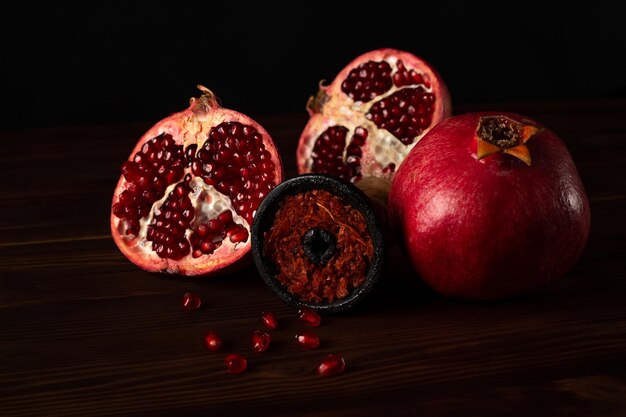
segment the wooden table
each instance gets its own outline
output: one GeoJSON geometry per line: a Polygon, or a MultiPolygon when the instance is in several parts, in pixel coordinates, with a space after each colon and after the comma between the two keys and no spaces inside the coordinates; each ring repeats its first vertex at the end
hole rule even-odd
{"type": "MultiPolygon", "coordinates": [[[[221,278],[195,279],[146,273],[125,260],[109,236],[110,201],[121,164],[148,123],[0,132],[0,176],[2,180],[0,211],[0,416],[201,415],[340,416],[529,416],[626,416],[626,100],[563,103],[505,104],[488,107],[519,112],[538,119],[560,135],[571,150],[591,199],[593,228],[583,257],[561,282],[535,295],[491,303],[462,302],[435,295],[398,271],[390,271],[370,302],[347,314],[326,317],[318,331],[323,343],[317,351],[304,352],[294,347],[293,336],[300,328],[293,311],[268,291],[253,268],[221,278]],[[259,314],[269,308],[282,320],[268,352],[253,355],[249,347],[249,334],[260,325],[259,314]],[[331,351],[343,354],[349,364],[346,374],[322,379],[313,373],[316,362],[331,351]],[[222,358],[228,352],[246,353],[251,367],[245,374],[227,375],[222,358]],[[221,352],[209,353],[203,346],[204,333],[211,329],[221,332],[226,344],[221,352]],[[205,302],[200,311],[183,312],[180,305],[184,292],[195,291],[205,302]]],[[[295,175],[294,146],[307,117],[302,114],[259,118],[282,148],[287,176],[295,175]]],[[[456,112],[483,109],[479,106],[465,106],[456,112]]]]}

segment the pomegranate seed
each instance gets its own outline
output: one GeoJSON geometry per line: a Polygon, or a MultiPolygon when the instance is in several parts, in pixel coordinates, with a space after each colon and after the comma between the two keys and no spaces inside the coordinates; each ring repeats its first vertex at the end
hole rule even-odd
{"type": "Polygon", "coordinates": [[[321,318],[318,313],[311,309],[306,307],[302,307],[298,312],[298,316],[300,321],[308,326],[315,327],[319,326],[321,322],[321,318]]]}
{"type": "Polygon", "coordinates": [[[195,310],[200,308],[201,304],[201,300],[199,296],[194,293],[190,292],[188,292],[184,294],[182,302],[182,306],[184,311],[190,311],[195,310]]]}
{"type": "Polygon", "coordinates": [[[269,311],[267,311],[262,313],[261,319],[264,326],[268,328],[268,329],[275,330],[278,326],[278,321],[276,316],[273,312],[269,311]]]}
{"type": "Polygon", "coordinates": [[[345,371],[346,363],[343,357],[337,354],[329,354],[319,363],[316,369],[317,374],[321,376],[329,376],[339,374],[345,371]]]}
{"type": "Polygon", "coordinates": [[[205,224],[201,224],[197,227],[196,232],[196,233],[199,237],[203,238],[206,237],[209,229],[207,225],[205,224]]]}
{"type": "Polygon", "coordinates": [[[296,342],[299,346],[305,349],[315,349],[320,345],[320,341],[319,337],[314,333],[309,331],[305,331],[295,335],[296,342]]]}
{"type": "Polygon", "coordinates": [[[222,340],[220,336],[215,332],[213,331],[209,331],[205,336],[205,345],[208,350],[215,351],[219,350],[222,344],[222,340]]]}
{"type": "Polygon", "coordinates": [[[215,245],[213,242],[207,241],[203,241],[199,246],[202,253],[207,254],[212,254],[215,249],[215,245]]]}
{"type": "Polygon", "coordinates": [[[247,362],[246,358],[238,354],[230,354],[225,357],[224,361],[228,369],[228,372],[232,374],[237,374],[241,373],[245,371],[247,367],[247,362]]]}
{"type": "Polygon", "coordinates": [[[230,210],[226,210],[218,215],[217,219],[222,225],[226,225],[232,222],[233,222],[233,218],[232,213],[230,210]]]}
{"type": "Polygon", "coordinates": [[[234,243],[238,243],[245,242],[248,238],[249,234],[247,229],[239,225],[237,225],[237,227],[229,236],[231,242],[234,243]]]}
{"type": "Polygon", "coordinates": [[[185,155],[187,159],[187,165],[189,166],[192,162],[194,158],[197,151],[197,144],[191,144],[193,145],[189,145],[185,151],[185,155]]]}
{"type": "Polygon", "coordinates": [[[385,173],[390,172],[394,172],[395,170],[395,164],[393,163],[389,163],[388,165],[383,168],[382,172],[385,173]]]}
{"type": "Polygon", "coordinates": [[[251,339],[252,347],[254,351],[259,352],[264,352],[268,349],[270,344],[271,338],[269,334],[265,332],[257,330],[253,332],[251,339]]]}
{"type": "Polygon", "coordinates": [[[215,219],[210,219],[206,224],[209,231],[216,233],[222,230],[222,224],[219,220],[215,219]]]}

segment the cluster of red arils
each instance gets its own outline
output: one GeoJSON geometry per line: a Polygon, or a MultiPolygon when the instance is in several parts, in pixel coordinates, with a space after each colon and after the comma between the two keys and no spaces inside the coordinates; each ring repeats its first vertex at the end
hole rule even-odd
{"type": "MultiPolygon", "coordinates": [[[[265,352],[270,348],[272,337],[268,330],[273,331],[279,329],[279,320],[272,311],[264,311],[261,315],[261,321],[265,329],[261,330],[257,329],[253,331],[250,337],[250,345],[253,352],[260,353],[265,352]]],[[[320,360],[316,366],[316,373],[321,376],[330,376],[344,372],[346,365],[344,358],[338,354],[329,354],[320,360]]],[[[302,349],[309,350],[318,348],[320,344],[320,337],[313,330],[303,330],[295,333],[295,344],[302,349]]],[[[237,374],[245,372],[248,366],[248,361],[246,357],[238,353],[229,353],[223,359],[228,372],[232,374],[237,374]]],[[[303,307],[298,310],[298,322],[306,326],[317,327],[321,324],[321,316],[315,311],[307,307],[303,307]]],[[[205,348],[215,353],[221,349],[223,342],[219,333],[211,329],[205,334],[204,341],[205,348]]],[[[183,295],[182,306],[184,311],[199,310],[202,304],[201,298],[195,293],[188,292],[183,295]]]]}

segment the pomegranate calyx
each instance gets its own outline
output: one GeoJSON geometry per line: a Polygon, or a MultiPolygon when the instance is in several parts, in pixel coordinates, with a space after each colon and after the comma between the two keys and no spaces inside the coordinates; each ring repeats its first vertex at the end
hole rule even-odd
{"type": "Polygon", "coordinates": [[[202,95],[198,98],[192,97],[190,100],[190,104],[192,108],[193,113],[197,115],[207,114],[213,109],[220,107],[219,99],[211,90],[206,87],[202,85],[198,84],[197,87],[201,92],[202,90],[202,95]]]}
{"type": "Polygon", "coordinates": [[[308,102],[307,100],[306,108],[310,116],[317,114],[322,113],[323,108],[326,103],[330,98],[326,92],[325,80],[321,80],[319,84],[318,90],[316,94],[309,97],[308,102]]]}
{"type": "Polygon", "coordinates": [[[503,115],[485,116],[480,118],[475,135],[477,142],[477,150],[476,155],[478,160],[499,152],[509,154],[521,160],[529,166],[531,165],[531,159],[530,152],[525,143],[531,138],[540,132],[540,128],[534,125],[521,123],[503,115]]]}

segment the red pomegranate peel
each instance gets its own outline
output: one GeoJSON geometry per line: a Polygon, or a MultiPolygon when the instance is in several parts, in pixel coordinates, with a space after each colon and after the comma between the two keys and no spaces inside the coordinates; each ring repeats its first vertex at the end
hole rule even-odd
{"type": "Polygon", "coordinates": [[[425,282],[441,294],[468,299],[499,299],[533,291],[563,276],[579,257],[586,243],[590,227],[589,201],[575,165],[565,145],[553,132],[524,116],[509,113],[483,112],[455,116],[441,123],[427,134],[413,149],[402,164],[393,180],[389,201],[389,211],[395,233],[403,243],[416,271],[425,282]]]}

